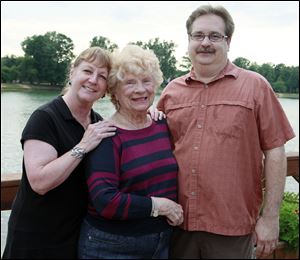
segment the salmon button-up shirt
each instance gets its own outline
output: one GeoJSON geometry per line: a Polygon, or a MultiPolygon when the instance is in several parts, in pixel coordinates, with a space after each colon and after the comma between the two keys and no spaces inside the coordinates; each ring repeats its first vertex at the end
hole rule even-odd
{"type": "Polygon", "coordinates": [[[228,60],[227,66],[214,81],[206,84],[196,80],[193,72],[171,81],[163,91],[157,107],[166,113],[169,126],[174,146],[174,153],[179,165],[179,202],[184,208],[184,222],[182,226],[185,230],[194,231],[204,231],[226,235],[243,235],[251,233],[254,229],[262,201],[262,169],[263,151],[282,146],[295,135],[280,104],[269,83],[259,74],[239,68],[228,60]]]}

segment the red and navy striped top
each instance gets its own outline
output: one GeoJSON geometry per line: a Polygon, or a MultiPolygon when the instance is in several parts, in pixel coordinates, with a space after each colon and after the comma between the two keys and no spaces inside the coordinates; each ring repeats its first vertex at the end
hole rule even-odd
{"type": "Polygon", "coordinates": [[[87,220],[90,224],[106,232],[122,234],[142,234],[159,232],[169,227],[165,217],[160,217],[156,218],[150,217],[152,207],[151,196],[164,197],[177,201],[177,178],[178,166],[172,151],[166,120],[162,120],[157,122],[152,122],[151,126],[138,130],[128,130],[117,128],[116,135],[110,138],[104,139],[97,148],[88,155],[86,162],[86,174],[89,193],[89,200],[87,220]]]}

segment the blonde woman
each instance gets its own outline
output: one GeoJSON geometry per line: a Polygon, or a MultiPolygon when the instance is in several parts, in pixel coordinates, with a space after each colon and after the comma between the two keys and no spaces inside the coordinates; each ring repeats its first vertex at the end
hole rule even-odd
{"type": "Polygon", "coordinates": [[[153,103],[156,89],[162,83],[162,75],[157,58],[152,51],[143,49],[138,46],[128,45],[121,52],[116,54],[113,60],[113,66],[108,78],[108,90],[116,110],[110,120],[117,128],[116,135],[105,140],[88,156],[87,161],[86,174],[89,191],[89,201],[88,212],[82,226],[79,244],[79,257],[85,259],[97,259],[101,258],[116,259],[168,259],[169,241],[173,226],[182,224],[183,214],[181,206],[177,202],[177,176],[178,166],[172,152],[166,120],[153,121],[147,113],[148,109],[153,103]]]}

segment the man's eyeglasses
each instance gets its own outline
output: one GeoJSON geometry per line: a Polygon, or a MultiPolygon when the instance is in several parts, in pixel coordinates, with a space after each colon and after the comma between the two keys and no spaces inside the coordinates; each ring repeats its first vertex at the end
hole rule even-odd
{"type": "Polygon", "coordinates": [[[219,33],[216,33],[216,32],[208,34],[200,33],[196,32],[198,33],[195,33],[189,34],[190,38],[195,41],[200,41],[200,42],[204,40],[206,36],[207,36],[210,41],[213,42],[219,42],[223,40],[228,38],[228,36],[223,35],[219,33]]]}

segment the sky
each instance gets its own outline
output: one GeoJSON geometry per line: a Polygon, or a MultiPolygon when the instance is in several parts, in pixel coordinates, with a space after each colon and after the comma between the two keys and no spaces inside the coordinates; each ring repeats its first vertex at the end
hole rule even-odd
{"type": "Polygon", "coordinates": [[[232,61],[238,57],[243,57],[260,65],[264,63],[278,64],[283,63],[288,66],[299,66],[299,1],[185,1],[77,1],[1,1],[1,57],[8,55],[24,56],[21,46],[21,42],[34,35],[43,35],[47,32],[54,31],[61,33],[72,39],[74,46],[74,54],[77,55],[89,46],[90,41],[96,36],[101,36],[105,37],[122,48],[128,43],[139,41],[145,42],[158,37],[161,41],[174,42],[176,46],[175,51],[176,58],[180,62],[187,51],[188,40],[185,25],[187,18],[196,8],[203,4],[222,5],[230,12],[235,23],[235,28],[228,56],[232,61]]]}

